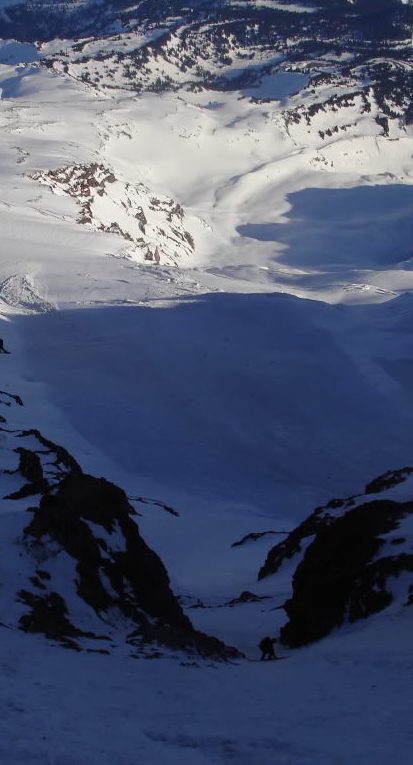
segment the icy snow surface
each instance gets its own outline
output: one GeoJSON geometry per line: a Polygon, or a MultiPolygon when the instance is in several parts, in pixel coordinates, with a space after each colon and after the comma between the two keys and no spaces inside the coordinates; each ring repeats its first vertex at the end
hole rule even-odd
{"type": "MultiPolygon", "coordinates": [[[[289,530],[317,504],[337,495],[353,493],[378,473],[412,463],[413,393],[412,331],[413,135],[394,121],[386,138],[371,114],[360,113],[356,101],[334,117],[347,128],[321,140],[318,130],[329,127],[329,114],[288,124],[283,109],[304,106],[309,93],[282,92],[278,101],[262,102],[249,96],[267,97],[272,80],[262,80],[263,91],[150,93],[134,97],[124,91],[103,92],[2,55],[17,53],[5,44],[0,51],[0,171],[0,286],[1,336],[12,355],[2,357],[2,388],[23,396],[27,406],[14,427],[35,427],[70,450],[86,470],[120,484],[129,494],[171,504],[180,514],[171,516],[155,503],[137,504],[142,535],[162,558],[194,624],[236,646],[256,660],[258,639],[279,629],[285,582],[255,582],[273,537],[237,549],[230,546],[248,532],[289,530]],[[145,196],[173,200],[185,210],[185,224],[196,246],[190,258],[159,264],[138,262],[122,232],[79,223],[77,199],[37,181],[35,175],[94,163],[110,169],[119,181],[99,218],[110,228],[109,214],[124,203],[128,185],[145,189],[145,196]],[[271,599],[230,608],[223,605],[246,588],[271,599]],[[212,608],[191,608],[201,601],[212,608]]],[[[341,631],[319,645],[293,652],[288,660],[270,665],[240,661],[234,665],[183,665],[169,658],[152,661],[74,653],[2,627],[2,728],[0,762],[9,765],[127,765],[233,763],[244,765],[385,765],[411,762],[412,612],[399,606],[399,611],[341,631]]]]}

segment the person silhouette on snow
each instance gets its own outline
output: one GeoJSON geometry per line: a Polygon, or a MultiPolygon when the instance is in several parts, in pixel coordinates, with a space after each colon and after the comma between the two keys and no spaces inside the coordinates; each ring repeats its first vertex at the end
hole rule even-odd
{"type": "Polygon", "coordinates": [[[264,660],[271,660],[276,658],[274,647],[277,642],[275,638],[268,637],[264,637],[260,642],[258,646],[262,653],[261,657],[261,661],[264,660]]]}

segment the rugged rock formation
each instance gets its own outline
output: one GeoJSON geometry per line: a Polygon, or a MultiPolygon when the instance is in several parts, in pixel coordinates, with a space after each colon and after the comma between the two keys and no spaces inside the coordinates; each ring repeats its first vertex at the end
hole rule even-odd
{"type": "Polygon", "coordinates": [[[77,596],[99,616],[108,628],[120,620],[131,627],[127,639],[134,644],[156,643],[222,657],[237,655],[218,641],[196,632],[171,591],[167,572],[160,559],[145,543],[132,516],[133,511],[123,490],[106,480],[81,473],[73,473],[62,480],[55,492],[43,494],[39,507],[33,510],[33,519],[23,532],[26,551],[38,560],[41,556],[42,564],[41,574],[31,580],[36,590],[19,592],[19,597],[32,610],[20,619],[21,627],[27,631],[44,632],[49,636],[66,640],[78,636],[97,637],[75,624],[76,615],[71,613],[58,591],[59,585],[56,570],[61,573],[60,557],[70,556],[75,563],[74,584],[77,596]]]}
{"type": "Polygon", "coordinates": [[[143,183],[132,185],[117,179],[111,170],[101,164],[92,163],[88,165],[73,165],[51,171],[34,173],[32,177],[50,188],[53,192],[73,197],[77,202],[80,209],[77,219],[78,223],[91,226],[100,231],[117,234],[125,240],[126,245],[124,256],[140,261],[167,264],[176,264],[187,259],[193,252],[195,245],[192,236],[184,226],[185,213],[182,207],[172,199],[164,196],[154,195],[143,183]]]}
{"type": "MultiPolygon", "coordinates": [[[[4,518],[8,518],[6,502],[11,502],[13,525],[18,531],[17,541],[14,533],[2,555],[8,557],[9,583],[2,582],[1,610],[7,609],[1,618],[24,631],[41,633],[75,649],[109,651],[122,646],[135,654],[157,655],[164,650],[184,651],[222,659],[241,655],[217,640],[195,630],[171,589],[167,572],[158,555],[148,547],[140,534],[135,518],[136,513],[123,490],[103,478],[84,474],[78,463],[65,448],[55,444],[35,429],[19,431],[1,427],[4,450],[3,472],[0,476],[0,485],[14,486],[4,497],[4,518]],[[24,501],[29,497],[36,497],[37,505],[28,508],[24,501]],[[17,605],[15,618],[9,605],[13,600],[17,605]],[[27,509],[32,516],[27,523],[27,509]]],[[[0,402],[9,407],[23,403],[18,396],[6,392],[0,395],[0,402]]]]}
{"type": "Polygon", "coordinates": [[[287,559],[292,559],[295,555],[303,553],[311,538],[334,522],[336,518],[342,516],[345,511],[369,498],[365,495],[378,494],[384,492],[407,480],[413,471],[412,467],[405,467],[397,470],[391,470],[369,482],[362,493],[343,498],[333,498],[324,506],[318,507],[300,524],[288,534],[285,539],[271,549],[258,575],[259,580],[276,573],[287,559]]]}
{"type": "Polygon", "coordinates": [[[413,503],[400,504],[387,501],[375,501],[350,510],[342,517],[318,531],[314,540],[307,549],[294,574],[292,598],[286,602],[285,607],[290,622],[281,630],[281,641],[291,646],[299,646],[324,637],[347,619],[351,622],[382,610],[392,602],[393,594],[387,580],[392,576],[396,576],[403,571],[413,572],[413,554],[380,555],[380,551],[386,542],[381,538],[397,528],[400,520],[413,512],[413,503]]]}
{"type": "Polygon", "coordinates": [[[294,559],[296,566],[292,578],[292,597],[283,605],[289,620],[281,631],[281,639],[285,644],[296,647],[321,638],[346,621],[352,622],[382,610],[392,603],[395,593],[395,582],[402,572],[409,574],[402,582],[397,593],[402,605],[413,603],[413,542],[411,529],[413,512],[413,502],[391,500],[391,493],[400,483],[407,482],[405,493],[409,493],[407,486],[413,488],[410,476],[413,470],[408,467],[396,471],[390,471],[368,483],[363,494],[343,499],[333,499],[324,507],[318,508],[280,543],[272,549],[259,573],[260,579],[276,574],[287,561],[294,559]],[[373,498],[373,494],[379,495],[385,493],[387,498],[373,498]]]}

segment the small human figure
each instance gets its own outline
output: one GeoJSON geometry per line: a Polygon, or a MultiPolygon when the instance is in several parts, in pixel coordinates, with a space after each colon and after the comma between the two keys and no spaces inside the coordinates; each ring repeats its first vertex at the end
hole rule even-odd
{"type": "Polygon", "coordinates": [[[274,646],[278,641],[274,638],[268,637],[264,637],[260,642],[258,646],[262,653],[261,657],[261,661],[264,660],[272,660],[277,658],[275,654],[274,646]]]}

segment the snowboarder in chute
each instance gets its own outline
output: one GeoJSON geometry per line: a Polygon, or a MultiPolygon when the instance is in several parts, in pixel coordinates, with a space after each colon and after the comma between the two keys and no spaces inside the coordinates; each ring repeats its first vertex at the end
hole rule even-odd
{"type": "Polygon", "coordinates": [[[260,642],[258,646],[262,653],[261,660],[272,660],[277,658],[275,654],[274,647],[277,642],[275,638],[268,637],[264,637],[260,642]]]}

